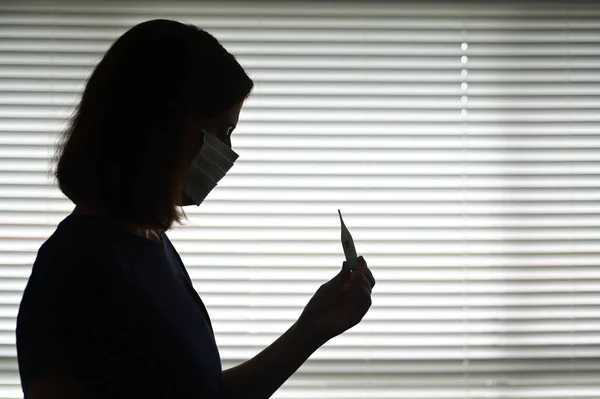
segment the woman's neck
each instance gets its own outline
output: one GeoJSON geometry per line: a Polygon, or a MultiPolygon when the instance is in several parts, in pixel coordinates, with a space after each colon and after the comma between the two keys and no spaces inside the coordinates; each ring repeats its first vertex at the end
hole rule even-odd
{"type": "Polygon", "coordinates": [[[72,213],[75,215],[90,215],[102,220],[118,228],[132,233],[147,239],[155,241],[160,241],[160,238],[157,232],[151,229],[142,228],[131,222],[120,219],[110,214],[110,212],[104,211],[89,204],[81,203],[76,205],[72,213]]]}

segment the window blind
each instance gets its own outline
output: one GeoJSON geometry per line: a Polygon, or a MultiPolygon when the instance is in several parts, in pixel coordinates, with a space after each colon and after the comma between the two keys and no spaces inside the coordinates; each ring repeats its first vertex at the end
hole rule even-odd
{"type": "Polygon", "coordinates": [[[37,250],[72,206],[51,183],[48,174],[55,141],[77,102],[87,76],[113,41],[132,25],[151,18],[170,18],[196,24],[216,35],[249,71],[258,84],[243,113],[233,142],[241,160],[201,207],[188,209],[189,223],[170,234],[211,314],[225,369],[249,358],[271,342],[293,322],[318,285],[334,275],[342,262],[338,207],[378,280],[370,313],[358,327],[322,347],[274,397],[281,398],[484,399],[600,398],[600,131],[600,8],[587,2],[361,2],[357,1],[139,2],[28,2],[2,1],[0,13],[0,398],[22,398],[18,377],[14,333],[18,305],[37,250]]]}

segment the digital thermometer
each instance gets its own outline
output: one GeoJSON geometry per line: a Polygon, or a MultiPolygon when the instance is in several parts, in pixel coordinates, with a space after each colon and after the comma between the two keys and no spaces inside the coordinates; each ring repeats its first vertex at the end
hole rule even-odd
{"type": "Polygon", "coordinates": [[[355,268],[358,258],[354,243],[352,236],[344,223],[341,212],[338,208],[338,213],[340,218],[341,226],[341,240],[346,261],[349,269],[352,270],[355,268]]]}

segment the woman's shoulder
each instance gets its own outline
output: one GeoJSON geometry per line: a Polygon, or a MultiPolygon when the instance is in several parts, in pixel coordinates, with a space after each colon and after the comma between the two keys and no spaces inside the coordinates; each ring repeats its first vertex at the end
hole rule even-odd
{"type": "Polygon", "coordinates": [[[43,268],[45,272],[68,272],[85,262],[88,273],[92,271],[95,264],[108,262],[113,255],[101,230],[96,228],[91,224],[69,215],[57,227],[53,233],[41,246],[38,251],[33,267],[33,271],[42,271],[43,268]]]}
{"type": "Polygon", "coordinates": [[[46,285],[58,285],[65,289],[73,288],[84,289],[88,286],[95,291],[103,287],[114,292],[116,285],[126,284],[125,279],[135,279],[137,270],[143,265],[163,258],[163,254],[169,243],[164,234],[163,241],[152,241],[115,227],[92,216],[71,214],[61,221],[54,232],[39,248],[31,273],[30,282],[46,285]]]}
{"type": "Polygon", "coordinates": [[[49,261],[53,263],[69,264],[78,263],[106,265],[116,264],[133,253],[143,256],[147,251],[150,255],[157,250],[158,244],[123,230],[114,227],[92,216],[71,214],[61,221],[52,235],[43,243],[38,252],[36,263],[40,264],[49,261]]]}
{"type": "Polygon", "coordinates": [[[110,295],[112,290],[106,285],[110,280],[106,266],[111,262],[111,253],[96,239],[94,231],[85,231],[76,226],[68,226],[61,223],[54,232],[41,246],[33,263],[31,271],[21,300],[18,318],[18,327],[21,332],[27,330],[27,326],[52,323],[48,320],[49,316],[66,324],[72,320],[81,320],[81,314],[85,314],[86,307],[90,307],[93,302],[106,295],[110,295]]]}

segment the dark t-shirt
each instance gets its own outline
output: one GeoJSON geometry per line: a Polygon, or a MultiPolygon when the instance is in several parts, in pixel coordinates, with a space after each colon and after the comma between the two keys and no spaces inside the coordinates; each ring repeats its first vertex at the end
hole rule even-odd
{"type": "Polygon", "coordinates": [[[71,215],[60,223],[56,231],[40,248],[20,306],[17,324],[17,353],[22,386],[25,393],[36,378],[47,372],[68,372],[86,385],[95,398],[175,398],[211,399],[220,397],[222,376],[221,363],[209,317],[176,251],[165,234],[161,234],[161,241],[152,241],[113,227],[91,216],[71,215]]]}

